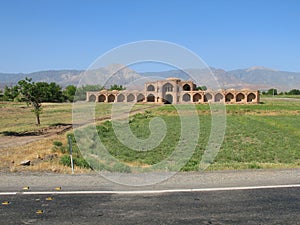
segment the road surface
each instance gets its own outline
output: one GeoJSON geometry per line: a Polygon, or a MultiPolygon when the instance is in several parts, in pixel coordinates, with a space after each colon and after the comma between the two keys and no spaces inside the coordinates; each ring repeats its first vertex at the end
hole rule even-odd
{"type": "Polygon", "coordinates": [[[0,174],[0,224],[118,224],[201,224],[300,224],[300,193],[299,170],[255,170],[247,171],[208,172],[204,173],[180,173],[164,182],[155,185],[139,187],[128,187],[113,183],[102,178],[97,175],[72,175],[36,174],[0,174]],[[29,190],[23,190],[25,184],[29,186],[29,190]]]}
{"type": "Polygon", "coordinates": [[[115,224],[113,225],[135,224],[139,225],[146,224],[231,224],[300,224],[300,188],[278,188],[274,189],[239,190],[225,191],[199,192],[151,194],[98,194],[42,195],[25,195],[1,196],[1,200],[10,201],[10,205],[1,205],[0,218],[1,224],[96,224],[115,224]],[[45,200],[51,196],[53,200],[45,200]]]}

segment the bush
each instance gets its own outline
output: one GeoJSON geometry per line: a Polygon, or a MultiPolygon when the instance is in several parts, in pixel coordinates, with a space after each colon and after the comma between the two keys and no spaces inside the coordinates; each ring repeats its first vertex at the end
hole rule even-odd
{"type": "Polygon", "coordinates": [[[60,159],[60,163],[64,165],[65,166],[71,167],[69,166],[71,166],[70,157],[69,155],[63,155],[60,159]]]}
{"type": "Polygon", "coordinates": [[[75,165],[81,168],[90,168],[90,166],[84,158],[80,157],[81,158],[76,157],[72,160],[74,161],[74,165],[75,165]]]}
{"type": "Polygon", "coordinates": [[[63,146],[62,142],[58,141],[53,141],[53,145],[54,145],[52,149],[54,152],[58,152],[56,151],[60,150],[60,152],[64,154],[66,152],[66,148],[67,147],[63,146]]]}
{"type": "MultiPolygon", "coordinates": [[[[84,158],[80,157],[74,157],[73,160],[74,165],[79,167],[82,168],[90,168],[90,165],[86,162],[84,158]]],[[[71,163],[70,156],[68,155],[63,155],[60,159],[60,163],[64,165],[65,166],[71,167],[71,163]]]]}
{"type": "Polygon", "coordinates": [[[53,141],[53,145],[59,147],[63,145],[62,142],[58,141],[53,141]]]}

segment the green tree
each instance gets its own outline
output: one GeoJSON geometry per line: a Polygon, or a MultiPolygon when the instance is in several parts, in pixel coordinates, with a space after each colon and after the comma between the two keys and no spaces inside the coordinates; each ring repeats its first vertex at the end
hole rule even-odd
{"type": "Polygon", "coordinates": [[[19,95],[19,93],[18,86],[13,86],[11,87],[5,86],[3,97],[4,100],[9,101],[14,101],[19,95]]]}
{"type": "Polygon", "coordinates": [[[3,90],[0,90],[0,98],[2,102],[4,99],[4,95],[3,90]]]}
{"type": "Polygon", "coordinates": [[[196,90],[200,90],[205,91],[207,90],[207,88],[204,84],[204,86],[198,86],[197,85],[196,90]]]}
{"type": "Polygon", "coordinates": [[[121,85],[114,84],[113,86],[112,84],[109,90],[120,90],[118,91],[122,90],[125,90],[126,88],[121,85]]]}
{"type": "Polygon", "coordinates": [[[277,89],[272,88],[270,89],[265,93],[268,95],[277,95],[278,94],[277,89]]]}
{"type": "Polygon", "coordinates": [[[63,94],[68,101],[72,102],[74,101],[74,97],[76,92],[76,87],[73,85],[68,85],[63,92],[63,94]]]}
{"type": "Polygon", "coordinates": [[[64,94],[63,96],[62,88],[57,84],[53,82],[50,83],[50,84],[46,82],[39,82],[35,83],[38,89],[43,90],[43,94],[41,97],[41,101],[44,102],[63,102],[65,99],[64,94]]]}
{"type": "Polygon", "coordinates": [[[59,85],[54,82],[50,82],[52,83],[48,84],[47,93],[47,99],[44,100],[47,102],[61,102],[65,101],[65,97],[64,97],[62,89],[59,85]]]}
{"type": "Polygon", "coordinates": [[[291,95],[300,95],[300,90],[297,89],[293,89],[291,90],[286,94],[291,95]]]}
{"type": "Polygon", "coordinates": [[[24,100],[28,103],[33,106],[33,111],[36,117],[36,124],[39,125],[40,125],[40,115],[42,111],[42,103],[41,105],[42,100],[45,95],[45,90],[41,84],[39,85],[32,81],[32,79],[27,77],[23,80],[20,80],[18,83],[18,88],[19,92],[22,96],[24,100]]]}

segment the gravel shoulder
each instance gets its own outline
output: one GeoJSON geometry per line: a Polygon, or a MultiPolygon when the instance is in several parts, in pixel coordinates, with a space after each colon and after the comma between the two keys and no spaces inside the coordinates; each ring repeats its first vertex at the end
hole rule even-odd
{"type": "Polygon", "coordinates": [[[34,173],[30,172],[22,173],[0,173],[0,191],[12,191],[23,192],[22,188],[26,186],[30,187],[29,191],[53,191],[55,187],[62,187],[62,190],[109,190],[107,191],[116,190],[124,191],[133,190],[155,190],[178,189],[212,188],[227,187],[236,187],[276,185],[296,184],[300,184],[300,169],[278,169],[274,170],[253,170],[231,171],[203,172],[182,172],[178,173],[166,180],[162,182],[150,185],[142,186],[135,186],[134,180],[141,175],[145,180],[152,179],[156,176],[167,175],[162,173],[142,174],[122,174],[114,173],[108,175],[116,181],[116,178],[121,176],[132,180],[132,185],[128,186],[119,184],[111,181],[101,175],[96,173],[88,174],[74,174],[34,173]]]}

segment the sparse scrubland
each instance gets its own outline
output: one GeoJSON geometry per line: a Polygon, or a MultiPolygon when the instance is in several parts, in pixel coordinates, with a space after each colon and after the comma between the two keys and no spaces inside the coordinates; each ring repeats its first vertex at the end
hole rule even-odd
{"type": "MultiPolygon", "coordinates": [[[[262,98],[262,104],[244,105],[226,105],[226,129],[224,140],[216,158],[208,168],[208,170],[241,169],[282,168],[293,168],[300,167],[300,101],[296,99],[285,101],[280,99],[262,98]]],[[[34,116],[29,108],[23,103],[1,103],[1,120],[0,135],[1,139],[9,138],[17,144],[13,146],[0,148],[1,169],[10,171],[31,170],[63,172],[70,172],[67,145],[67,135],[74,135],[72,131],[43,138],[39,140],[21,145],[17,145],[19,134],[24,134],[35,131],[46,130],[50,127],[72,123],[72,103],[54,103],[44,104],[41,119],[42,123],[39,127],[35,125],[34,116]],[[33,161],[33,166],[22,167],[17,165],[19,161],[26,159],[33,161]]],[[[155,117],[159,117],[165,121],[168,129],[167,134],[161,143],[151,151],[137,151],[129,149],[117,139],[110,121],[100,119],[110,116],[111,104],[96,104],[96,116],[99,120],[96,127],[97,133],[91,133],[90,139],[100,138],[110,155],[121,163],[114,163],[105,158],[102,163],[97,162],[98,168],[114,171],[133,172],[130,166],[138,166],[142,168],[146,168],[168,158],[177,144],[180,136],[180,119],[174,106],[170,105],[164,105],[154,108],[142,109],[151,106],[147,104],[136,105],[134,110],[140,110],[130,117],[129,124],[132,131],[138,138],[145,139],[150,135],[149,121],[155,117]]],[[[199,169],[199,163],[208,141],[211,127],[210,105],[196,105],[200,123],[200,138],[193,155],[181,171],[194,171],[199,169]]],[[[89,172],[89,167],[83,159],[74,139],[75,172],[89,172]]],[[[90,149],[95,150],[93,141],[85,143],[90,149]]],[[[186,105],[186,109],[187,113],[190,106],[186,105]]]]}

